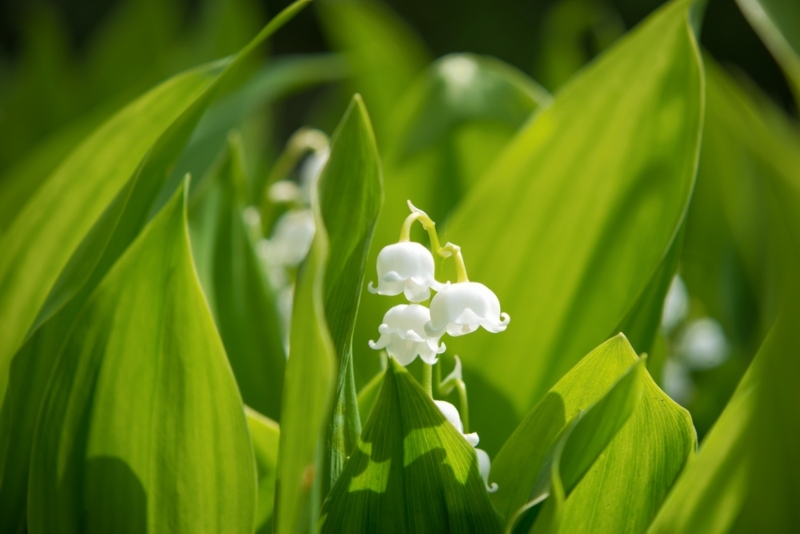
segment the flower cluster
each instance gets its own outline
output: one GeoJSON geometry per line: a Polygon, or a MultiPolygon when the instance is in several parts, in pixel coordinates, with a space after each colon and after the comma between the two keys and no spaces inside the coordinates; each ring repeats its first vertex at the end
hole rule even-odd
{"type": "MultiPolygon", "coordinates": [[[[404,295],[409,303],[395,306],[387,311],[379,328],[380,339],[368,343],[373,350],[384,350],[401,365],[407,366],[419,356],[426,365],[428,394],[432,397],[431,368],[446,349],[441,339],[445,334],[455,337],[472,333],[481,327],[492,333],[499,333],[506,329],[510,319],[507,313],[502,313],[498,297],[484,284],[469,281],[460,247],[451,243],[440,246],[434,222],[423,212],[408,202],[411,213],[402,225],[399,242],[383,247],[377,258],[378,284],[368,283],[369,292],[387,296],[404,295]],[[456,283],[436,281],[434,257],[431,250],[441,256],[454,258],[457,275],[456,283]],[[418,220],[430,236],[431,249],[410,240],[410,228],[418,220]],[[430,299],[429,308],[422,304],[430,299]]],[[[433,401],[447,420],[475,450],[480,472],[488,492],[497,491],[497,484],[489,484],[490,458],[485,451],[475,448],[479,440],[477,433],[466,433],[467,410],[466,387],[462,379],[460,361],[456,355],[456,368],[446,379],[437,385],[439,392],[446,395],[457,387],[464,419],[454,405],[444,400],[433,401]]]]}
{"type": "Polygon", "coordinates": [[[370,292],[388,296],[404,294],[411,304],[395,306],[386,313],[379,329],[381,336],[377,342],[370,341],[370,347],[376,350],[384,349],[402,365],[409,365],[418,355],[426,364],[434,364],[447,347],[439,341],[445,333],[454,337],[468,334],[482,327],[489,332],[496,333],[506,330],[510,317],[502,312],[497,296],[484,284],[468,281],[460,247],[451,243],[439,248],[433,221],[422,211],[409,204],[412,212],[404,224],[399,242],[384,247],[378,255],[377,264],[378,284],[376,288],[371,281],[368,287],[370,292]],[[435,267],[432,251],[420,244],[409,240],[410,228],[414,221],[420,221],[430,234],[432,247],[443,257],[455,257],[458,276],[457,283],[439,283],[435,277],[435,267]],[[418,304],[431,298],[431,290],[436,292],[430,302],[430,308],[418,304]]]}

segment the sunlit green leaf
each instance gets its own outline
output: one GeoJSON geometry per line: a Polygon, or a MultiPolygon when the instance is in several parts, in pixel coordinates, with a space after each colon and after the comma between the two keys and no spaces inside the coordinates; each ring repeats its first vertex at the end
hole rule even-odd
{"type": "Polygon", "coordinates": [[[248,425],[256,463],[258,478],[258,502],[256,514],[255,529],[256,534],[267,534],[272,532],[272,516],[274,504],[275,487],[278,458],[280,429],[276,423],[251,409],[247,408],[246,413],[248,425]]]}
{"type": "Polygon", "coordinates": [[[252,532],[256,501],[255,468],[240,396],[192,265],[184,207],[184,192],[182,188],[115,265],[88,300],[60,354],[42,408],[33,447],[29,499],[29,532],[136,531],[168,529],[173,532],[196,532],[208,529],[252,532]]]}
{"type": "Polygon", "coordinates": [[[702,114],[702,74],[694,34],[688,18],[688,1],[667,4],[579,75],[518,135],[463,202],[449,222],[447,238],[462,247],[470,277],[492,288],[511,317],[509,329],[500,335],[480,334],[448,341],[448,346],[463,359],[471,394],[475,427],[491,429],[486,445],[490,454],[532,404],[591,348],[609,336],[641,296],[670,247],[684,218],[694,179],[702,114]]]}
{"type": "MultiPolygon", "coordinates": [[[[119,180],[121,176],[103,174],[110,169],[121,172],[115,165],[125,163],[125,158],[115,161],[106,160],[119,155],[105,145],[105,140],[125,146],[125,139],[112,136],[108,128],[125,128],[114,119],[85,144],[39,191],[56,210],[49,218],[39,213],[34,206],[20,216],[4,240],[8,244],[18,243],[26,234],[32,241],[31,246],[43,256],[63,260],[63,265],[42,266],[27,248],[24,262],[34,262],[37,268],[23,273],[13,261],[7,264],[11,271],[9,277],[1,280],[0,285],[13,280],[13,276],[23,277],[24,287],[38,298],[43,286],[49,294],[24,345],[15,353],[7,343],[0,346],[0,386],[8,385],[3,398],[0,439],[0,471],[3,475],[0,487],[2,522],[23,528],[29,455],[34,426],[43,394],[56,358],[83,305],[104,276],[137,235],[159,203],[159,196],[171,166],[184,146],[203,112],[213,99],[215,87],[237,73],[242,60],[301,6],[300,2],[278,16],[211,84],[205,74],[204,81],[190,97],[190,105],[185,107],[178,93],[172,94],[173,104],[183,110],[151,148],[139,166],[85,236],[73,228],[83,240],[70,249],[75,237],[59,226],[59,216],[81,219],[81,224],[88,224],[80,207],[52,196],[53,192],[85,202],[107,180],[119,180]],[[53,276],[45,288],[44,281],[36,276],[53,276]],[[53,240],[66,235],[70,238],[61,243],[53,240]],[[43,227],[30,226],[37,220],[43,227]],[[72,256],[64,257],[64,248],[72,256]],[[51,229],[56,235],[46,235],[51,229]]],[[[147,97],[142,101],[120,115],[132,121],[131,114],[163,113],[162,107],[150,108],[147,97]]],[[[0,295],[0,308],[23,296],[24,292],[0,295]]],[[[86,210],[100,207],[87,203],[86,210]]],[[[137,136],[136,128],[125,134],[137,136]]],[[[205,69],[207,75],[216,70],[205,69]]]]}
{"type": "Polygon", "coordinates": [[[319,201],[331,251],[326,268],[325,281],[325,308],[327,321],[338,359],[339,371],[327,440],[328,448],[322,486],[324,494],[335,483],[347,458],[355,446],[361,431],[354,378],[352,348],[354,327],[363,287],[366,257],[370,246],[373,231],[383,199],[381,170],[377,148],[368,114],[360,97],[356,94],[331,140],[330,156],[319,179],[319,201]]]}
{"type": "Polygon", "coordinates": [[[490,504],[485,486],[478,469],[477,457],[472,447],[446,419],[409,373],[391,359],[378,398],[363,433],[362,438],[322,509],[321,532],[497,532],[501,530],[497,513],[490,504]]]}

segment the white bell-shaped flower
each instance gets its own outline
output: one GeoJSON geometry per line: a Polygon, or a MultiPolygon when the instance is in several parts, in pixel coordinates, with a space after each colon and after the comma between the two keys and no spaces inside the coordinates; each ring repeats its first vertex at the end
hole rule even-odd
{"type": "Polygon", "coordinates": [[[430,288],[439,291],[446,286],[437,282],[434,277],[434,261],[430,250],[418,243],[409,241],[404,241],[386,246],[380,252],[377,259],[378,285],[376,289],[371,281],[368,287],[370,292],[388,296],[392,296],[404,293],[407,299],[412,302],[420,302],[426,300],[430,297],[430,288]]]}
{"type": "Polygon", "coordinates": [[[481,449],[475,448],[479,442],[479,437],[477,433],[464,434],[463,425],[458,411],[454,405],[448,402],[439,400],[434,400],[434,402],[445,417],[464,437],[470,445],[474,448],[478,461],[479,471],[486,487],[487,491],[491,493],[496,492],[499,486],[495,483],[489,484],[489,478],[491,466],[491,461],[487,453],[481,449]]]}
{"type": "Polygon", "coordinates": [[[489,479],[491,467],[491,461],[488,453],[481,449],[475,448],[475,451],[478,459],[479,469],[488,493],[493,493],[497,491],[498,487],[498,483],[489,483],[489,479]]]}
{"type": "Polygon", "coordinates": [[[381,336],[377,342],[369,341],[369,346],[375,350],[385,349],[400,365],[407,366],[418,356],[426,363],[431,365],[437,362],[437,355],[443,353],[446,348],[444,344],[439,345],[439,337],[431,337],[425,334],[424,326],[430,319],[429,308],[416,304],[409,305],[398,305],[388,310],[379,329],[381,336]]]}
{"type": "Polygon", "coordinates": [[[439,292],[432,299],[430,309],[431,321],[425,325],[425,332],[432,337],[442,336],[445,331],[452,336],[461,336],[472,332],[481,327],[492,333],[498,333],[505,330],[510,320],[509,314],[501,313],[500,303],[496,295],[484,285],[476,282],[464,282],[450,285],[439,292]]]}
{"type": "Polygon", "coordinates": [[[456,428],[464,437],[471,446],[474,447],[479,443],[479,437],[477,433],[464,434],[464,430],[460,415],[456,407],[452,404],[446,401],[438,400],[434,400],[434,402],[442,413],[452,426],[456,428]]]}
{"type": "Polygon", "coordinates": [[[311,210],[297,210],[284,213],[276,223],[273,235],[267,242],[264,251],[267,261],[273,264],[289,266],[297,266],[306,256],[312,243],[315,231],[315,223],[311,210]]]}

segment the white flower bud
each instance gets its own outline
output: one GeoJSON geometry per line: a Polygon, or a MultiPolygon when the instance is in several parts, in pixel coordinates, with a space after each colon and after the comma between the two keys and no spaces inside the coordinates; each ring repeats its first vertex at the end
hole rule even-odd
{"type": "Polygon", "coordinates": [[[429,308],[416,304],[409,305],[398,305],[387,311],[379,328],[381,336],[377,342],[369,341],[369,346],[375,350],[386,349],[387,353],[403,366],[407,366],[418,356],[426,363],[431,365],[437,362],[437,355],[445,352],[445,344],[438,345],[439,337],[431,337],[426,335],[424,326],[430,319],[429,308]]]}
{"type": "Polygon", "coordinates": [[[479,437],[477,433],[464,434],[464,430],[460,415],[456,407],[452,404],[446,401],[438,400],[434,400],[434,402],[450,424],[458,430],[472,447],[475,447],[479,442],[479,437]]]}
{"type": "Polygon", "coordinates": [[[267,260],[271,263],[278,265],[295,266],[302,262],[309,250],[315,233],[315,224],[311,210],[289,211],[281,216],[276,223],[273,235],[266,243],[264,252],[267,260]]]}
{"type": "Polygon", "coordinates": [[[404,293],[407,299],[412,302],[420,302],[426,300],[430,297],[430,288],[438,291],[447,286],[437,282],[434,277],[434,261],[431,252],[421,244],[409,241],[404,241],[384,247],[380,252],[377,259],[378,287],[374,287],[371,281],[368,287],[370,292],[382,295],[392,296],[404,293]]]}
{"type": "Polygon", "coordinates": [[[460,336],[473,332],[481,326],[489,332],[496,333],[504,331],[511,318],[505,313],[501,313],[499,300],[495,294],[484,285],[476,282],[464,282],[450,285],[435,295],[431,302],[431,321],[425,325],[425,332],[432,337],[440,337],[445,331],[452,336],[460,336]]]}
{"type": "Polygon", "coordinates": [[[495,483],[489,484],[489,478],[491,466],[491,461],[487,453],[481,449],[475,448],[479,442],[479,438],[477,433],[464,434],[463,425],[458,411],[454,405],[448,402],[439,400],[434,400],[434,402],[451,425],[462,434],[467,441],[474,449],[477,457],[480,474],[484,481],[487,491],[491,493],[496,492],[499,486],[495,483]]]}

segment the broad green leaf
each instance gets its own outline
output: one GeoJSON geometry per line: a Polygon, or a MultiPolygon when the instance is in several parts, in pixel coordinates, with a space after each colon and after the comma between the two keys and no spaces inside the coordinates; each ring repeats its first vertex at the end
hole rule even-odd
{"type": "MultiPolygon", "coordinates": [[[[447,218],[513,136],[538,108],[549,105],[552,97],[535,82],[516,69],[495,59],[469,54],[453,54],[434,62],[414,83],[399,102],[393,116],[392,133],[385,143],[386,204],[379,218],[374,243],[367,265],[373,266],[380,248],[397,240],[401,223],[408,214],[407,199],[424,209],[439,223],[440,228],[447,228],[447,218]]],[[[364,302],[364,313],[360,315],[356,333],[356,373],[360,383],[366,383],[378,370],[378,360],[366,343],[376,335],[377,321],[385,312],[388,301],[385,297],[368,297],[364,302]]],[[[367,273],[374,276],[371,266],[367,273]]]]}
{"type": "Polygon", "coordinates": [[[251,409],[246,408],[246,415],[257,468],[258,482],[258,495],[255,525],[255,534],[267,534],[272,532],[272,516],[274,504],[275,486],[279,452],[279,440],[280,430],[278,424],[251,409]]]}
{"type": "Polygon", "coordinates": [[[498,483],[499,489],[492,497],[493,503],[505,517],[511,518],[515,511],[528,501],[549,452],[563,429],[583,411],[600,401],[614,385],[636,363],[637,358],[624,336],[618,335],[604,343],[588,354],[548,392],[530,412],[497,454],[492,467],[492,478],[498,483]]]}
{"type": "Polygon", "coordinates": [[[243,167],[243,157],[240,137],[233,135],[216,171],[209,177],[202,194],[192,205],[190,211],[190,226],[195,257],[200,257],[203,265],[198,271],[214,317],[245,403],[270,418],[279,419],[286,359],[282,345],[279,320],[272,291],[264,274],[245,223],[243,214],[247,183],[243,167]],[[194,243],[200,243],[209,250],[198,251],[194,243]]]}
{"type": "Polygon", "coordinates": [[[380,0],[323,0],[316,4],[323,28],[333,48],[344,53],[351,68],[352,80],[349,89],[362,95],[377,121],[375,127],[379,141],[383,143],[390,127],[389,118],[397,100],[429,61],[424,46],[403,21],[380,0]]]}
{"type": "Polygon", "coordinates": [[[703,76],[689,15],[690,1],[677,1],[664,6],[579,75],[511,143],[458,208],[448,224],[448,238],[462,247],[471,279],[482,282],[495,291],[512,320],[508,330],[499,335],[481,334],[449,340],[447,346],[462,358],[474,408],[471,415],[477,427],[491,429],[486,445],[490,454],[536,401],[584,354],[609,336],[644,292],[674,240],[686,212],[694,180],[703,107],[703,76]]]}
{"type": "Polygon", "coordinates": [[[274,527],[275,532],[290,534],[313,531],[319,508],[321,473],[324,468],[323,453],[328,418],[334,389],[336,352],[326,322],[324,298],[328,239],[315,194],[312,199],[316,231],[310,251],[298,273],[291,322],[289,359],[287,363],[281,410],[280,451],[277,478],[274,527]]]}
{"type": "Polygon", "coordinates": [[[800,101],[800,6],[797,2],[781,0],[737,0],[739,7],[783,68],[794,88],[796,100],[800,101]]]}
{"type": "Polygon", "coordinates": [[[480,532],[500,532],[499,518],[489,501],[486,489],[478,469],[477,457],[472,447],[447,420],[410,374],[391,359],[379,395],[357,448],[348,461],[342,474],[324,504],[320,524],[322,532],[480,532]]]}
{"type": "Polygon", "coordinates": [[[30,533],[99,531],[132,532],[169,530],[173,532],[230,531],[252,532],[256,502],[255,467],[241,399],[192,265],[184,205],[183,187],[113,267],[87,301],[61,351],[40,413],[32,453],[28,520],[30,533]]]}
{"type": "Polygon", "coordinates": [[[360,97],[356,94],[331,139],[330,155],[319,179],[319,193],[321,214],[327,232],[330,250],[325,275],[325,312],[332,340],[338,359],[339,368],[326,444],[325,470],[322,475],[323,496],[336,481],[347,458],[355,447],[361,431],[353,369],[353,332],[363,287],[366,257],[369,249],[375,224],[383,199],[382,179],[378,152],[368,114],[360,97]]]}
{"type": "MultiPolygon", "coordinates": [[[[214,89],[237,73],[244,58],[304,4],[300,3],[289,8],[273,20],[212,83],[204,85],[204,90],[193,96],[191,103],[158,139],[139,166],[76,249],[55,282],[36,321],[36,325],[24,344],[16,353],[0,354],[0,380],[8,379],[9,388],[4,392],[2,411],[0,415],[0,471],[3,475],[0,487],[2,523],[15,525],[14,530],[23,528],[25,519],[25,497],[28,474],[28,461],[34,426],[41,400],[56,358],[84,303],[114,263],[138,234],[159,201],[159,194],[168,175],[167,171],[183,148],[203,112],[215,95],[214,89]]],[[[77,174],[83,178],[61,184],[72,197],[84,195],[83,186],[102,181],[104,174],[77,174]]],[[[41,251],[60,255],[59,243],[43,237],[41,251]]],[[[104,162],[104,154],[99,153],[83,162],[104,162]]],[[[79,209],[73,205],[70,212],[77,217],[79,209]]],[[[55,203],[59,210],[65,209],[62,204],[55,203]]],[[[47,228],[54,224],[48,218],[47,228]]],[[[10,348],[3,344],[0,351],[10,348]]],[[[35,289],[32,280],[29,288],[35,289]]]]}
{"type": "MultiPolygon", "coordinates": [[[[535,522],[535,529],[542,531],[555,529],[562,516],[563,502],[629,418],[641,399],[645,360],[641,359],[628,369],[625,373],[597,403],[582,411],[564,427],[552,447],[530,496],[531,501],[523,509],[529,508],[528,512],[523,512],[523,523],[535,522]],[[536,522],[542,507],[546,507],[542,519],[536,522]]],[[[522,525],[517,525],[513,530],[519,530],[522,525]]]]}

